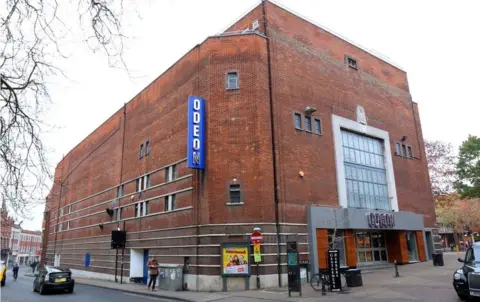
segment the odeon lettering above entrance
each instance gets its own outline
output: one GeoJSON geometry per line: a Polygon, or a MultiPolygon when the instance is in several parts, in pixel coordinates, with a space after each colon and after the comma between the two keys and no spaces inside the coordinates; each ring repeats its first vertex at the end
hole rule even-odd
{"type": "Polygon", "coordinates": [[[316,228],[335,229],[349,229],[366,230],[370,229],[387,230],[424,230],[423,215],[405,211],[393,212],[353,208],[336,208],[324,206],[310,206],[308,209],[308,224],[313,232],[316,228]]]}
{"type": "Polygon", "coordinates": [[[392,229],[395,227],[395,217],[393,213],[371,212],[366,214],[368,225],[371,228],[392,229]]]}

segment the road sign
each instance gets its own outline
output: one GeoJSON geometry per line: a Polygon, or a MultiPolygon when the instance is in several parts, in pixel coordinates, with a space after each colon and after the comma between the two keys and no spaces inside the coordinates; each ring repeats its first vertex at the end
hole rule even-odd
{"type": "Polygon", "coordinates": [[[263,238],[261,233],[257,231],[256,231],[252,233],[250,239],[253,244],[259,244],[263,242],[263,238]]]}

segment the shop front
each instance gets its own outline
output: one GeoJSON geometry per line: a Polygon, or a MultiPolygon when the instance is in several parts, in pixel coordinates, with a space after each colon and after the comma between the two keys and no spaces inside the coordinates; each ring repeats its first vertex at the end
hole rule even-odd
{"type": "Polygon", "coordinates": [[[351,267],[367,267],[388,265],[395,261],[400,264],[414,263],[427,260],[423,220],[422,215],[408,212],[375,211],[353,208],[336,208],[321,206],[310,206],[308,215],[309,254],[315,259],[310,259],[313,271],[327,267],[326,258],[326,251],[330,248],[339,249],[341,265],[351,267]]]}

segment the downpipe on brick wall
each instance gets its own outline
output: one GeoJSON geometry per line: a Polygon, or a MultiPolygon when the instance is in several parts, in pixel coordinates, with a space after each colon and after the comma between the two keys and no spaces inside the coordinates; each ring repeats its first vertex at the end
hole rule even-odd
{"type": "Polygon", "coordinates": [[[279,212],[279,203],[278,192],[276,154],[275,128],[273,108],[272,76],[271,65],[270,40],[267,29],[267,22],[265,5],[265,1],[262,0],[262,15],[264,26],[267,48],[268,81],[269,93],[270,122],[271,124],[272,150],[273,171],[274,191],[275,220],[276,232],[276,239],[277,243],[276,248],[277,255],[276,256],[277,263],[278,283],[279,287],[282,287],[281,269],[280,244],[280,235],[279,212]]]}

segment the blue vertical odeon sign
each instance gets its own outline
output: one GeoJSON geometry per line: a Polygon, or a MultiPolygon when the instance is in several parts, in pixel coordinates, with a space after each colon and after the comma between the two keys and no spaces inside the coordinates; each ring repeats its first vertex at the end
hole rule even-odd
{"type": "Polygon", "coordinates": [[[188,97],[188,131],[187,154],[187,164],[188,168],[199,169],[205,169],[205,101],[203,98],[192,96],[188,97]]]}

